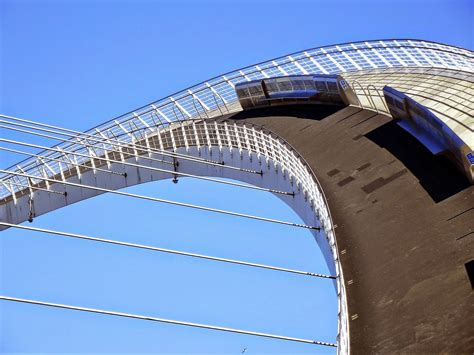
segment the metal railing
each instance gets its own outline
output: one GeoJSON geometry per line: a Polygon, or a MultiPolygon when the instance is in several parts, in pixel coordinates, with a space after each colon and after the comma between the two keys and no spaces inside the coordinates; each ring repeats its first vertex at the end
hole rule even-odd
{"type": "MultiPolygon", "coordinates": [[[[82,164],[90,164],[93,170],[94,156],[104,156],[117,149],[117,143],[133,144],[154,135],[185,131],[196,121],[224,115],[241,110],[234,88],[235,84],[242,81],[295,74],[338,74],[394,68],[419,67],[463,70],[467,72],[474,72],[474,52],[463,49],[431,42],[414,40],[387,40],[350,43],[306,50],[233,71],[193,86],[115,118],[55,146],[59,150],[81,153],[85,157],[48,150],[37,154],[49,159],[34,158],[25,160],[8,169],[21,172],[27,172],[38,177],[36,182],[62,174],[72,166],[82,164]],[[95,136],[96,140],[91,142],[90,136],[95,136]]],[[[262,134],[260,140],[256,139],[258,133],[253,128],[242,126],[227,126],[223,124],[211,133],[201,131],[196,139],[206,139],[216,145],[224,144],[265,156],[280,162],[282,168],[289,172],[290,176],[302,184],[320,219],[332,251],[336,267],[340,267],[333,223],[325,196],[313,172],[287,143],[262,134]]],[[[358,95],[359,105],[364,106],[360,98],[367,98],[368,107],[380,112],[387,112],[387,106],[379,90],[370,83],[365,89],[359,83],[352,83],[364,94],[358,95]],[[375,104],[374,97],[381,98],[381,105],[375,104]]],[[[347,309],[344,286],[339,279],[338,288],[340,316],[339,342],[344,344],[341,350],[349,347],[347,309]]],[[[31,185],[31,181],[4,174],[0,179],[4,184],[0,189],[0,198],[5,199],[31,185]]],[[[177,134],[173,138],[186,140],[186,136],[177,134]]],[[[175,150],[175,142],[165,148],[175,150]]]]}
{"type": "MultiPolygon", "coordinates": [[[[206,120],[199,122],[191,119],[187,121],[176,123],[171,126],[143,137],[142,141],[137,141],[137,147],[149,146],[150,152],[155,149],[175,151],[187,147],[193,147],[206,146],[208,150],[215,146],[220,151],[224,149],[234,150],[236,154],[252,156],[268,167],[273,166],[277,173],[290,181],[295,190],[301,193],[309,207],[320,222],[320,232],[325,234],[329,255],[325,255],[333,261],[330,267],[337,277],[336,281],[339,311],[338,345],[340,353],[346,353],[349,346],[348,319],[347,303],[344,282],[339,259],[339,253],[334,231],[334,226],[326,197],[322,188],[314,173],[301,155],[287,142],[261,127],[249,124],[241,125],[234,123],[211,121],[206,120]]],[[[51,180],[47,175],[54,173],[56,167],[50,162],[41,162],[37,165],[27,168],[32,173],[41,168],[40,175],[36,181],[30,181],[21,175],[11,179],[12,186],[16,186],[27,195],[34,189],[40,189],[55,193],[62,192],[51,189],[49,185],[54,185],[56,189],[63,184],[73,184],[67,181],[78,173],[75,168],[80,164],[85,165],[90,170],[107,168],[106,163],[91,164],[99,159],[104,160],[102,156],[118,155],[119,149],[109,150],[96,147],[94,155],[86,147],[82,147],[85,161],[76,160],[67,166],[67,171],[51,180]]],[[[136,158],[129,147],[124,163],[129,159],[136,158]]],[[[141,151],[140,156],[147,157],[147,151],[141,151]]],[[[120,165],[119,161],[112,160],[112,165],[120,165]]],[[[10,200],[9,203],[16,203],[16,200],[10,200]]],[[[15,198],[21,199],[23,195],[15,198]]]]}
{"type": "MultiPolygon", "coordinates": [[[[201,83],[117,117],[87,131],[88,134],[105,135],[112,139],[120,138],[125,141],[131,141],[133,137],[130,133],[161,129],[175,122],[191,119],[201,119],[215,117],[241,110],[234,89],[235,84],[241,81],[296,74],[337,74],[361,70],[371,70],[396,67],[429,67],[462,69],[468,71],[474,71],[474,52],[467,50],[432,42],[415,40],[384,40],[349,43],[306,50],[233,71],[201,83]]],[[[74,139],[70,142],[59,145],[70,150],[83,149],[74,139]]],[[[32,159],[27,159],[10,168],[22,168],[33,163],[32,159]]],[[[4,187],[0,187],[0,198],[10,194],[4,187]]],[[[3,175],[0,179],[4,180],[10,178],[3,175]]],[[[43,152],[41,154],[48,155],[53,153],[43,152]]],[[[377,107],[374,102],[372,106],[377,107]]]]}

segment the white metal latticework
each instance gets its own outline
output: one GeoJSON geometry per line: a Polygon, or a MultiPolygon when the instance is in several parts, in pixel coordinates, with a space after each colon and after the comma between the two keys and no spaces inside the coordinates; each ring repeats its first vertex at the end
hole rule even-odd
{"type": "MultiPolygon", "coordinates": [[[[241,110],[234,88],[235,84],[242,81],[297,74],[341,74],[354,75],[358,72],[380,74],[380,69],[434,68],[445,69],[464,80],[469,80],[470,86],[467,90],[473,91],[474,53],[468,50],[437,43],[417,40],[399,39],[350,43],[311,49],[285,56],[244,68],[213,78],[142,107],[93,128],[85,133],[100,137],[104,136],[113,139],[119,138],[125,141],[136,139],[145,132],[162,128],[173,122],[191,119],[201,119],[220,116],[241,110]]],[[[350,77],[349,84],[354,87],[362,106],[386,112],[386,106],[381,98],[380,85],[386,85],[376,76],[377,81],[367,81],[361,86],[356,84],[361,81],[358,76],[350,77]],[[368,86],[378,83],[377,88],[368,86]]],[[[73,140],[63,145],[70,150],[84,149],[78,140],[73,140]]],[[[0,186],[0,198],[8,196],[12,193],[6,186],[0,186]]],[[[28,164],[34,163],[35,158],[17,164],[23,168],[28,164]]],[[[386,72],[384,78],[390,82],[390,72],[386,72]]],[[[467,119],[472,120],[472,111],[467,119]]],[[[13,191],[18,191],[19,187],[13,187],[13,191]]],[[[472,93],[467,92],[470,98],[472,93]]]]}
{"type": "MultiPolygon", "coordinates": [[[[468,50],[431,42],[415,40],[385,40],[351,43],[310,49],[237,70],[201,83],[116,118],[83,133],[5,116],[0,122],[0,128],[11,129],[61,141],[55,146],[44,150],[6,170],[0,175],[0,221],[17,224],[34,217],[96,195],[145,182],[178,177],[179,173],[230,178],[275,191],[292,193],[275,194],[295,210],[313,233],[333,275],[338,276],[335,282],[339,303],[338,353],[349,353],[349,333],[346,295],[332,219],[324,193],[313,172],[298,153],[287,143],[273,134],[258,127],[211,119],[242,110],[234,90],[235,84],[242,81],[297,74],[341,74],[356,93],[360,106],[390,114],[381,92],[384,85],[393,85],[422,101],[428,108],[439,113],[460,137],[465,136],[472,140],[473,118],[472,88],[474,67],[474,53],[468,50]],[[424,90],[430,90],[430,97],[423,97],[424,90]],[[444,93],[448,87],[452,92],[447,98],[444,93]]],[[[1,139],[5,142],[21,145],[26,143],[1,139]]]]}

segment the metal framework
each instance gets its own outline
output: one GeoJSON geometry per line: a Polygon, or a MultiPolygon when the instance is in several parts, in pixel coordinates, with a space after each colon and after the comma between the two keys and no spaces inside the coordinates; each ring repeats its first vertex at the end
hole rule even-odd
{"type": "MultiPolygon", "coordinates": [[[[325,197],[314,174],[302,158],[288,143],[259,127],[221,121],[198,120],[176,123],[171,126],[149,134],[134,142],[134,146],[150,148],[137,155],[131,147],[120,149],[121,142],[111,141],[107,150],[102,142],[94,142],[89,138],[89,144],[85,143],[88,137],[83,138],[83,149],[75,152],[56,146],[55,156],[39,154],[42,159],[16,170],[0,170],[9,177],[9,181],[0,181],[8,187],[19,187],[19,191],[4,198],[0,208],[0,214],[10,218],[8,223],[17,224],[57,208],[106,192],[164,202],[160,199],[144,196],[137,196],[114,190],[148,181],[171,178],[173,171],[163,167],[163,162],[158,157],[179,163],[179,171],[198,176],[217,176],[239,180],[268,189],[294,209],[306,224],[302,225],[289,222],[276,221],[276,223],[307,228],[313,233],[324,255],[335,282],[339,300],[340,334],[339,348],[343,349],[348,346],[347,311],[344,284],[340,270],[337,246],[334,236],[334,228],[325,197]],[[171,152],[172,156],[163,157],[163,151],[171,152]],[[225,164],[208,164],[209,161],[219,161],[225,164]],[[292,194],[278,192],[292,190],[292,194]],[[95,153],[87,155],[88,150],[95,153]],[[62,160],[64,164],[59,163],[57,159],[62,160]]],[[[216,212],[220,211],[200,206],[198,208],[216,212]]],[[[266,218],[246,216],[266,221],[273,221],[266,218]]],[[[167,201],[191,208],[188,204],[167,201]]],[[[42,127],[32,124],[30,129],[42,127]]],[[[246,215],[231,212],[232,215],[242,216],[246,215]]]]}
{"type": "MultiPolygon", "coordinates": [[[[355,42],[310,49],[274,59],[236,70],[208,80],[115,118],[89,130],[81,135],[95,136],[102,140],[104,149],[110,149],[110,142],[118,139],[122,142],[133,143],[158,129],[164,129],[175,122],[216,117],[241,110],[234,89],[235,84],[241,81],[295,74],[338,74],[349,75],[349,84],[354,87],[359,97],[361,106],[383,112],[388,112],[381,94],[380,82],[391,81],[392,73],[387,71],[382,73],[384,81],[379,76],[367,82],[369,72],[380,74],[381,70],[396,70],[402,74],[409,74],[402,69],[425,68],[452,72],[449,76],[470,80],[466,94],[468,100],[472,100],[472,74],[474,70],[474,52],[465,49],[432,42],[408,39],[389,40],[355,42]],[[365,80],[361,86],[361,80],[357,73],[364,74],[365,80]]],[[[60,147],[89,152],[75,138],[67,143],[63,143],[60,147]]],[[[467,116],[468,133],[472,133],[473,125],[473,114],[471,109],[467,116]]],[[[439,90],[433,85],[434,90],[431,94],[431,98],[441,95],[437,102],[446,98],[442,96],[443,88],[439,90]]],[[[5,187],[0,185],[0,199],[12,193],[5,187]]],[[[36,159],[30,159],[17,164],[22,167],[36,159]]],[[[407,85],[411,85],[410,81],[405,81],[407,85]]]]}
{"type": "MultiPolygon", "coordinates": [[[[404,39],[348,43],[306,50],[236,70],[203,82],[106,122],[85,132],[81,132],[2,115],[0,128],[39,136],[61,142],[50,148],[23,142],[1,139],[5,143],[44,149],[36,154],[9,148],[1,148],[13,153],[31,156],[8,169],[0,170],[0,230],[69,204],[107,192],[186,206],[191,205],[145,196],[135,196],[115,190],[140,183],[171,178],[176,182],[179,176],[204,179],[211,182],[225,182],[208,177],[215,176],[238,180],[251,184],[254,188],[275,194],[299,214],[305,225],[279,221],[277,223],[306,227],[313,233],[335,279],[339,309],[338,353],[349,353],[349,336],[346,294],[332,219],[324,193],[314,173],[299,154],[284,140],[259,127],[226,122],[225,115],[242,110],[234,91],[235,84],[242,81],[298,74],[341,74],[357,94],[359,106],[386,114],[390,114],[381,90],[384,85],[394,85],[419,100],[442,119],[472,147],[473,132],[474,52],[460,48],[426,41],[404,39]]],[[[238,216],[250,217],[272,222],[271,219],[224,211],[219,211],[238,216]]],[[[230,183],[234,186],[248,188],[248,184],[230,183]]],[[[217,211],[209,207],[192,206],[209,211],[217,211]]],[[[16,300],[20,302],[36,303],[29,300],[16,300]]]]}

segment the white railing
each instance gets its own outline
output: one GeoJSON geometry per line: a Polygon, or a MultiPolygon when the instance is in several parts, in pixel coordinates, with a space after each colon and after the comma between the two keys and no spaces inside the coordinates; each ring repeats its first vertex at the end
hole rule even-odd
{"type": "MultiPolygon", "coordinates": [[[[37,176],[29,181],[25,178],[3,175],[1,179],[0,196],[5,201],[15,193],[29,191],[25,186],[41,182],[43,178],[59,176],[71,170],[72,165],[91,163],[93,156],[106,156],[117,149],[115,142],[134,143],[146,140],[165,131],[174,132],[176,140],[180,146],[180,139],[187,140],[175,132],[188,132],[192,122],[220,116],[241,110],[234,89],[235,84],[242,81],[297,74],[338,74],[398,67],[428,67],[474,71],[474,55],[471,51],[431,42],[412,40],[388,40],[351,43],[307,50],[237,70],[201,83],[132,111],[91,129],[83,134],[79,134],[60,144],[55,148],[83,154],[82,156],[51,151],[44,151],[39,154],[46,159],[27,159],[8,169],[37,176]],[[91,135],[98,137],[94,140],[87,139],[91,135]]],[[[286,143],[268,134],[257,133],[246,126],[219,124],[210,136],[208,132],[196,133],[196,139],[202,142],[210,142],[221,147],[226,146],[270,159],[277,164],[302,186],[325,232],[331,251],[337,274],[341,277],[333,224],[325,196],[314,174],[301,157],[286,143]]],[[[338,285],[339,309],[339,353],[345,353],[349,347],[347,306],[344,285],[339,278],[338,285]]],[[[386,113],[386,104],[379,90],[373,85],[362,86],[352,82],[353,87],[358,94],[359,104],[386,113]],[[376,103],[373,98],[381,100],[376,103]]],[[[193,142],[183,142],[188,146],[193,142]]]]}
{"type": "MultiPolygon", "coordinates": [[[[189,154],[198,152],[207,158],[213,157],[208,154],[214,150],[220,156],[227,150],[227,156],[235,156],[234,160],[243,164],[257,160],[265,171],[276,175],[289,182],[305,207],[303,214],[319,221],[321,229],[317,236],[324,235],[326,247],[321,248],[332,273],[337,276],[336,282],[338,302],[338,351],[342,354],[348,353],[349,345],[347,300],[337,244],[334,232],[334,226],[327,201],[320,184],[311,168],[291,145],[267,130],[248,124],[240,125],[234,122],[201,121],[189,120],[170,125],[156,132],[148,132],[135,142],[138,147],[149,147],[149,151],[140,149],[140,156],[156,156],[158,150],[185,152],[189,150],[189,154]]],[[[55,177],[57,182],[50,181],[48,185],[43,178],[57,169],[61,169],[60,165],[56,166],[54,161],[41,162],[40,172],[42,176],[34,181],[18,176],[12,181],[23,193],[13,199],[5,200],[5,217],[13,214],[6,211],[10,208],[14,209],[18,206],[38,206],[34,209],[38,215],[49,211],[39,209],[45,205],[50,210],[59,208],[75,201],[74,193],[69,193],[67,198],[57,192],[68,192],[60,183],[75,179],[78,173],[78,164],[89,164],[89,169],[82,169],[83,180],[87,170],[94,175],[96,169],[107,169],[107,163],[98,161],[97,157],[116,157],[124,162],[136,160],[131,148],[123,155],[120,150],[96,147],[94,152],[96,159],[84,157],[79,163],[74,156],[63,173],[55,177]],[[30,196],[31,191],[39,188],[46,192],[55,191],[54,195],[36,193],[34,198],[30,196]],[[50,202],[41,201],[37,199],[46,199],[50,202]],[[95,165],[90,163],[95,160],[95,165]]],[[[113,179],[112,175],[102,175],[92,180],[99,185],[109,186],[109,181],[103,178],[113,179]]],[[[120,161],[114,161],[108,169],[115,172],[121,166],[120,161]]],[[[6,220],[10,223],[19,223],[28,218],[26,214],[17,220],[6,220]]],[[[123,180],[124,187],[134,183],[123,180]]],[[[242,180],[246,179],[247,173],[241,172],[242,180]]],[[[28,207],[19,209],[27,211],[28,207]]],[[[83,152],[89,152],[84,147],[83,152]]]]}
{"type": "MultiPolygon", "coordinates": [[[[306,50],[233,71],[206,81],[144,106],[90,129],[87,133],[97,135],[105,135],[113,139],[117,138],[130,141],[144,132],[169,125],[173,122],[178,122],[190,119],[201,119],[220,116],[241,110],[234,89],[235,84],[241,81],[296,74],[338,74],[366,70],[396,67],[425,67],[448,68],[474,72],[474,53],[468,50],[432,42],[404,39],[399,40],[367,41],[330,46],[306,50]]],[[[17,164],[11,169],[30,169],[37,164],[36,160],[28,159],[17,164]]],[[[70,150],[83,150],[85,149],[73,139],[68,143],[59,145],[70,150]]],[[[12,185],[11,192],[4,186],[0,186],[0,199],[9,195],[18,188],[12,185]]],[[[56,173],[60,173],[60,167],[53,164],[52,168],[56,173]]],[[[12,177],[2,176],[0,180],[7,180],[12,177]]],[[[43,152],[44,155],[57,155],[50,152],[43,152]]],[[[371,105],[379,109],[380,105],[376,105],[372,101],[371,105]]]]}

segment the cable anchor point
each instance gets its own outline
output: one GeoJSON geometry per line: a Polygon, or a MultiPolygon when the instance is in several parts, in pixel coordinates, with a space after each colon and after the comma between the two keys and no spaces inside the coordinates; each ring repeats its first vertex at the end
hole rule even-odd
{"type": "MultiPolygon", "coordinates": [[[[173,157],[173,169],[176,173],[178,171],[179,163],[176,157],[173,157]]],[[[172,182],[176,184],[178,183],[178,176],[179,175],[175,174],[173,176],[172,182]]]]}

